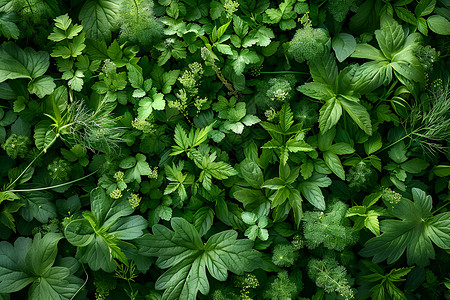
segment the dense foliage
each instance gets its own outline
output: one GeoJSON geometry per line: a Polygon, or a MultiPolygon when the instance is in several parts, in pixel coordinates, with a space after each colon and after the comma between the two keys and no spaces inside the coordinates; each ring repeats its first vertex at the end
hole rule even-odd
{"type": "Polygon", "coordinates": [[[444,0],[97,0],[0,0],[0,299],[283,299],[450,299],[450,163],[450,74],[450,1],[444,0]]]}

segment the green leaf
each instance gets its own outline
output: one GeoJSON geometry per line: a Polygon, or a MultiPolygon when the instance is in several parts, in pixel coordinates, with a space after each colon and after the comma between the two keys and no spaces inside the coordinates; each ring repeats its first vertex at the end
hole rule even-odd
{"type": "Polygon", "coordinates": [[[401,168],[407,172],[410,173],[417,174],[421,172],[426,169],[429,165],[429,163],[422,159],[418,158],[414,158],[412,159],[407,161],[401,164],[401,168]]]}
{"type": "Polygon", "coordinates": [[[310,71],[311,75],[315,82],[321,83],[330,86],[334,86],[336,82],[338,74],[338,69],[336,64],[336,60],[333,54],[328,53],[324,56],[310,61],[309,63],[310,71]]]}
{"type": "Polygon", "coordinates": [[[146,120],[154,110],[163,110],[165,106],[165,104],[164,95],[161,93],[157,93],[155,88],[152,88],[152,92],[150,94],[151,97],[145,97],[139,100],[138,117],[139,120],[146,120]]]}
{"type": "Polygon", "coordinates": [[[242,74],[246,66],[246,65],[258,63],[260,59],[257,53],[248,49],[244,49],[239,52],[233,51],[233,55],[231,57],[232,62],[231,63],[232,66],[237,75],[238,75],[242,74]]]}
{"type": "Polygon", "coordinates": [[[117,17],[120,7],[119,1],[115,0],[90,0],[85,2],[80,12],[79,17],[86,32],[88,38],[95,40],[104,40],[108,42],[111,40],[111,32],[115,30],[117,26],[117,17]]]}
{"type": "Polygon", "coordinates": [[[434,9],[437,1],[435,0],[422,0],[416,5],[415,10],[415,15],[418,17],[422,17],[427,15],[433,12],[434,9]]]}
{"type": "Polygon", "coordinates": [[[32,80],[28,85],[28,91],[32,94],[36,94],[39,98],[43,98],[44,96],[52,94],[56,86],[52,77],[50,76],[41,76],[36,79],[32,80]]]}
{"type": "Polygon", "coordinates": [[[41,233],[37,233],[32,241],[28,238],[19,237],[15,242],[14,246],[4,241],[0,242],[0,291],[7,293],[12,293],[21,290],[30,283],[33,283],[29,290],[29,295],[30,299],[37,299],[41,300],[48,299],[69,300],[81,287],[84,281],[72,275],[78,268],[76,265],[72,270],[66,267],[53,265],[57,252],[57,242],[62,238],[61,234],[49,233],[42,238],[41,233]]]}
{"type": "Polygon", "coordinates": [[[210,237],[206,244],[202,242],[200,236],[195,227],[182,218],[172,218],[171,223],[173,231],[159,224],[152,226],[153,234],[145,236],[144,249],[148,255],[158,257],[156,262],[157,266],[164,269],[170,268],[157,279],[155,287],[159,290],[164,290],[163,299],[196,299],[198,291],[205,295],[209,292],[210,287],[206,273],[207,268],[212,277],[220,281],[226,281],[229,271],[239,275],[259,267],[259,253],[252,249],[253,242],[249,240],[237,240],[237,232],[232,230],[220,232],[210,237]]]}
{"type": "Polygon", "coordinates": [[[364,143],[364,148],[367,155],[369,155],[379,150],[382,146],[381,136],[378,132],[368,138],[367,142],[364,143]]]}
{"type": "Polygon", "coordinates": [[[256,162],[255,162],[248,160],[244,160],[240,165],[239,170],[242,176],[247,183],[252,187],[258,189],[263,185],[264,179],[262,171],[256,162]]]}
{"type": "Polygon", "coordinates": [[[356,47],[356,42],[355,38],[351,35],[346,33],[340,33],[334,37],[332,43],[332,47],[335,52],[337,58],[339,62],[342,62],[351,55],[354,51],[356,47]]]}
{"type": "Polygon", "coordinates": [[[48,222],[50,218],[51,219],[57,216],[55,205],[52,198],[51,194],[44,191],[36,191],[32,192],[25,192],[21,194],[21,202],[25,205],[19,212],[26,221],[30,222],[33,218],[44,224],[48,222]]]}
{"type": "Polygon", "coordinates": [[[0,290],[4,293],[12,293],[21,290],[35,280],[25,272],[26,270],[25,257],[31,246],[32,242],[30,238],[19,237],[13,245],[5,241],[0,241],[0,290]]]}
{"type": "Polygon", "coordinates": [[[206,234],[212,226],[214,217],[214,211],[209,207],[201,207],[200,209],[195,212],[193,219],[193,224],[196,230],[199,232],[200,236],[202,236],[206,234]]]}
{"type": "Polygon", "coordinates": [[[337,99],[333,97],[324,104],[320,110],[319,123],[319,127],[321,132],[325,133],[331,129],[336,125],[340,118],[342,114],[342,107],[340,103],[337,99]]]}
{"type": "Polygon", "coordinates": [[[382,15],[380,23],[381,23],[381,29],[375,31],[375,35],[381,50],[387,59],[392,59],[395,53],[399,52],[402,47],[404,43],[405,37],[402,27],[390,16],[386,15],[382,15]]]}
{"type": "Polygon", "coordinates": [[[122,198],[113,201],[110,197],[106,195],[103,189],[97,188],[91,192],[90,199],[92,212],[86,210],[83,214],[83,219],[77,219],[70,221],[63,231],[66,238],[70,243],[78,248],[79,261],[83,263],[87,263],[92,270],[97,270],[102,269],[107,272],[111,272],[115,270],[117,264],[114,259],[118,259],[125,264],[129,263],[127,257],[119,246],[126,243],[122,241],[134,240],[141,237],[148,223],[142,216],[128,216],[134,211],[127,199],[122,198]]]}
{"type": "Polygon", "coordinates": [[[395,7],[395,11],[398,17],[402,20],[408,23],[413,25],[417,25],[417,20],[413,13],[407,9],[403,7],[395,7]]]}
{"type": "Polygon", "coordinates": [[[25,258],[25,262],[27,266],[34,274],[38,275],[42,275],[50,269],[54,263],[56,257],[57,251],[57,243],[64,237],[60,234],[52,233],[48,233],[41,239],[40,234],[36,235],[30,248],[25,258]]]}
{"type": "Polygon", "coordinates": [[[395,163],[400,164],[404,162],[408,159],[406,155],[407,151],[406,145],[405,145],[403,141],[397,143],[393,146],[391,148],[388,152],[389,157],[395,162],[395,163]]]}
{"type": "Polygon", "coordinates": [[[428,16],[427,22],[430,29],[432,31],[438,34],[443,35],[450,35],[450,23],[447,19],[440,15],[433,15],[429,17],[428,16]]]}
{"type": "Polygon", "coordinates": [[[364,106],[360,104],[360,103],[349,97],[340,97],[339,101],[343,108],[351,117],[360,128],[368,135],[372,135],[372,126],[369,114],[364,106]]]}
{"type": "Polygon", "coordinates": [[[0,30],[3,35],[7,39],[13,38],[14,39],[18,39],[20,34],[20,30],[14,22],[16,18],[15,14],[12,12],[8,12],[2,11],[0,14],[0,30]]]}
{"type": "Polygon", "coordinates": [[[426,193],[419,189],[413,187],[412,191],[414,202],[403,198],[391,210],[392,215],[403,220],[385,220],[381,222],[381,231],[383,232],[381,236],[373,238],[366,243],[364,249],[360,251],[361,255],[366,257],[373,256],[373,262],[378,263],[386,259],[388,264],[393,263],[399,259],[406,249],[407,260],[409,265],[416,264],[421,267],[423,267],[429,264],[429,259],[434,259],[435,253],[433,248],[432,241],[439,247],[447,250],[450,249],[450,213],[446,212],[435,216],[431,215],[432,202],[431,197],[426,195],[426,193]]]}
{"type": "Polygon", "coordinates": [[[11,42],[5,42],[0,47],[0,83],[6,80],[21,78],[34,79],[40,77],[46,72],[49,66],[49,54],[43,51],[36,52],[30,48],[26,48],[23,50],[15,44],[11,42]]]}
{"type": "Polygon", "coordinates": [[[327,151],[323,153],[323,157],[326,164],[333,172],[333,173],[337,175],[340,179],[345,180],[345,172],[338,156],[330,151],[327,151]]]}

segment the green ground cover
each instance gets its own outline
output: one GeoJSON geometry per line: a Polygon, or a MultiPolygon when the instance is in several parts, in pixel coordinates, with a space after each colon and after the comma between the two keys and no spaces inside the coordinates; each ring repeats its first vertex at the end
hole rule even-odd
{"type": "Polygon", "coordinates": [[[449,88],[450,17],[449,0],[153,0],[0,0],[0,300],[13,299],[312,299],[450,299],[450,180],[450,101],[449,88]]]}

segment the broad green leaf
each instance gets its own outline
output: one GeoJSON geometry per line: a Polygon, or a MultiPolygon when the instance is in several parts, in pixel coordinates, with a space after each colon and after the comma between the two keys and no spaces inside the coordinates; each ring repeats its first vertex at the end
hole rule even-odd
{"type": "Polygon", "coordinates": [[[209,291],[209,284],[206,272],[207,268],[212,277],[220,281],[226,281],[229,271],[239,275],[253,270],[258,267],[259,259],[259,253],[252,249],[253,242],[249,240],[237,240],[237,232],[231,230],[218,233],[211,236],[205,245],[201,240],[200,236],[195,227],[182,218],[172,218],[171,223],[173,231],[159,224],[152,226],[153,235],[146,235],[144,250],[151,256],[157,257],[157,266],[164,269],[170,268],[157,279],[155,287],[159,290],[164,290],[163,299],[196,299],[198,291],[206,295],[209,291]]]}
{"type": "Polygon", "coordinates": [[[34,79],[39,77],[46,73],[49,66],[49,57],[48,53],[41,51],[37,52],[30,48],[26,48],[23,50],[15,44],[11,42],[5,42],[0,47],[0,83],[6,80],[21,78],[34,79]]]}
{"type": "Polygon", "coordinates": [[[240,165],[239,170],[242,176],[247,183],[252,187],[257,189],[261,188],[262,185],[264,181],[263,173],[257,163],[252,161],[246,160],[244,160],[240,165]]]}
{"type": "Polygon", "coordinates": [[[417,20],[413,13],[407,9],[403,7],[395,7],[395,11],[398,17],[402,20],[408,23],[413,25],[417,25],[417,20]]]}
{"type": "Polygon", "coordinates": [[[333,172],[333,173],[337,175],[340,179],[345,180],[345,172],[338,156],[330,151],[327,151],[323,153],[323,157],[326,164],[333,172]]]}
{"type": "Polygon", "coordinates": [[[403,47],[405,36],[402,28],[391,16],[383,15],[380,22],[381,24],[381,29],[375,31],[375,35],[381,50],[387,59],[392,59],[395,53],[399,52],[399,50],[403,47]]]}
{"type": "Polygon", "coordinates": [[[18,27],[14,22],[16,21],[16,15],[12,12],[8,12],[2,11],[0,14],[0,31],[6,39],[14,38],[12,39],[18,39],[20,34],[20,31],[18,27]]]}
{"type": "Polygon", "coordinates": [[[360,251],[361,255],[366,257],[373,256],[373,262],[378,263],[386,259],[388,264],[393,263],[399,259],[406,249],[407,260],[409,265],[416,264],[423,267],[429,264],[429,260],[434,258],[435,254],[432,241],[439,247],[446,250],[450,249],[450,213],[446,212],[435,216],[431,215],[432,202],[431,197],[426,195],[426,193],[419,189],[413,187],[412,191],[414,202],[403,198],[398,204],[394,205],[391,211],[392,215],[403,220],[388,219],[381,222],[381,236],[373,238],[366,243],[364,249],[360,251]]]}
{"type": "Polygon", "coordinates": [[[418,17],[422,17],[427,15],[433,12],[434,9],[437,1],[435,0],[420,0],[416,7],[415,8],[415,15],[418,17]]]}
{"type": "Polygon", "coordinates": [[[340,118],[342,114],[342,107],[339,101],[334,97],[333,97],[324,104],[320,110],[319,123],[319,127],[321,132],[326,132],[333,128],[336,125],[340,118]]]}
{"type": "Polygon", "coordinates": [[[372,135],[372,126],[369,114],[364,106],[359,103],[348,97],[340,97],[339,101],[342,107],[351,117],[360,128],[368,135],[372,135]]]}
{"type": "Polygon", "coordinates": [[[429,163],[422,159],[418,158],[414,158],[412,159],[407,161],[401,164],[401,168],[407,172],[410,173],[417,174],[421,172],[426,169],[429,165],[429,163]]]}
{"type": "Polygon", "coordinates": [[[336,93],[331,89],[329,85],[321,83],[315,82],[308,82],[297,88],[297,90],[309,97],[319,100],[326,101],[336,96],[336,93]]]}
{"type": "Polygon", "coordinates": [[[36,191],[32,192],[25,192],[21,193],[21,202],[25,205],[19,212],[25,220],[29,222],[33,220],[33,218],[44,224],[48,222],[50,218],[51,219],[57,216],[56,210],[52,195],[47,192],[43,191],[36,191]]]}
{"type": "Polygon", "coordinates": [[[79,261],[83,263],[87,263],[92,270],[97,270],[101,269],[107,272],[113,272],[117,266],[116,259],[127,265],[129,260],[122,250],[119,245],[124,245],[123,241],[134,240],[141,237],[148,223],[142,216],[129,216],[134,210],[127,199],[121,198],[113,201],[100,187],[91,192],[90,198],[92,212],[86,210],[83,214],[83,219],[75,219],[69,222],[64,230],[64,234],[67,240],[73,245],[77,247],[79,261]]]}
{"type": "Polygon", "coordinates": [[[260,61],[259,57],[257,53],[248,49],[243,49],[238,53],[237,51],[233,51],[233,55],[231,57],[231,64],[233,68],[237,75],[238,75],[242,74],[246,66],[246,65],[259,63],[258,62],[260,61]]]}
{"type": "Polygon", "coordinates": [[[58,241],[64,237],[60,234],[54,233],[48,233],[43,237],[39,234],[34,237],[32,244],[25,258],[25,262],[28,268],[36,275],[43,276],[52,266],[56,258],[58,248],[57,247],[58,241]]]}
{"type": "Polygon", "coordinates": [[[310,61],[309,63],[310,71],[311,75],[315,82],[316,82],[331,86],[334,86],[338,75],[338,69],[336,64],[336,60],[333,54],[329,53],[322,57],[318,58],[310,61]]]}
{"type": "Polygon", "coordinates": [[[39,232],[32,241],[28,238],[19,237],[15,242],[14,246],[4,241],[0,242],[0,290],[5,293],[13,293],[21,290],[31,283],[33,283],[28,292],[30,299],[37,299],[42,300],[46,299],[69,300],[82,286],[83,280],[71,275],[76,272],[79,265],[70,269],[64,266],[53,266],[57,252],[57,243],[62,238],[61,234],[51,233],[47,233],[43,238],[39,232]]]}
{"type": "Polygon", "coordinates": [[[86,32],[88,38],[96,40],[104,40],[108,43],[111,39],[111,32],[117,28],[117,17],[120,7],[119,1],[115,0],[90,0],[84,3],[81,9],[79,17],[86,32]]]}
{"type": "Polygon", "coordinates": [[[28,85],[28,91],[32,94],[36,94],[39,98],[43,98],[44,96],[52,94],[52,93],[56,87],[56,83],[55,85],[54,80],[51,76],[41,76],[36,79],[32,80],[28,85]]]}
{"type": "Polygon", "coordinates": [[[200,236],[202,236],[206,234],[212,226],[214,217],[214,211],[209,207],[202,207],[194,214],[193,221],[194,219],[193,224],[196,230],[199,232],[200,236]]]}
{"type": "Polygon", "coordinates": [[[445,18],[443,16],[439,15],[436,14],[429,17],[428,16],[427,22],[430,29],[432,31],[438,34],[443,35],[450,35],[450,21],[449,21],[445,18]]]}
{"type": "Polygon", "coordinates": [[[343,61],[351,55],[354,51],[356,47],[356,42],[355,38],[351,35],[346,33],[340,33],[334,37],[332,43],[332,47],[335,52],[336,56],[339,62],[343,61]]]}
{"type": "Polygon", "coordinates": [[[35,280],[26,273],[25,257],[33,241],[29,238],[19,237],[13,245],[5,241],[0,241],[0,290],[4,293],[12,293],[21,290],[35,280]]]}

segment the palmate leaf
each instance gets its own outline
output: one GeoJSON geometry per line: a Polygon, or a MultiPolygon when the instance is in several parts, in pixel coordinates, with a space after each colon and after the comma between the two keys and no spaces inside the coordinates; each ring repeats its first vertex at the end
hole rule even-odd
{"type": "Polygon", "coordinates": [[[198,232],[192,224],[188,223],[185,219],[176,217],[171,220],[173,231],[162,225],[157,224],[152,227],[153,234],[149,234],[142,237],[144,248],[148,255],[158,257],[156,265],[162,269],[170,268],[157,279],[155,287],[159,290],[165,290],[162,299],[196,299],[198,291],[205,295],[209,293],[210,288],[205,268],[218,281],[226,281],[229,271],[239,275],[252,271],[259,266],[260,254],[252,248],[253,244],[252,240],[237,240],[237,231],[229,230],[214,234],[204,245],[198,232]]]}
{"type": "Polygon", "coordinates": [[[63,266],[54,266],[58,248],[57,245],[62,236],[61,234],[49,233],[42,237],[39,232],[32,240],[28,238],[20,237],[12,245],[5,241],[0,242],[0,291],[3,293],[12,293],[21,290],[31,283],[33,283],[29,290],[29,299],[45,299],[66,300],[70,299],[82,285],[83,281],[72,274],[79,268],[75,262],[70,263],[75,266],[70,268],[63,266]]]}
{"type": "Polygon", "coordinates": [[[107,272],[113,272],[117,265],[114,259],[118,259],[127,265],[128,261],[126,256],[119,246],[127,241],[136,239],[142,236],[144,230],[147,226],[147,221],[141,216],[128,216],[134,211],[127,199],[122,198],[114,201],[100,188],[93,189],[90,194],[91,206],[91,211],[84,211],[82,219],[73,219],[65,228],[64,233],[67,240],[73,245],[77,247],[77,256],[80,262],[87,263],[92,270],[97,270],[102,269],[107,272]]]}
{"type": "Polygon", "coordinates": [[[413,188],[412,191],[414,202],[406,199],[403,199],[391,209],[391,214],[403,220],[385,220],[381,222],[381,227],[382,235],[371,239],[365,244],[365,248],[359,252],[361,255],[367,257],[373,256],[373,262],[378,263],[386,259],[388,264],[396,262],[406,250],[407,260],[409,265],[416,264],[422,267],[428,265],[430,259],[434,259],[435,254],[432,242],[441,248],[446,250],[450,249],[450,212],[442,213],[435,216],[431,215],[432,199],[425,192],[417,188],[413,188]]]}

